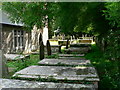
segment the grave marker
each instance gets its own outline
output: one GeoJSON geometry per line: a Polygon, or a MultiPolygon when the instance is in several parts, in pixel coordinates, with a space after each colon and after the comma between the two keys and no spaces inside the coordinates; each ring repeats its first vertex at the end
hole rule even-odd
{"type": "Polygon", "coordinates": [[[49,40],[47,40],[46,49],[47,47],[47,53],[49,57],[51,54],[51,48],[49,40]]]}
{"type": "Polygon", "coordinates": [[[43,41],[40,42],[40,46],[39,50],[40,50],[39,54],[39,58],[40,60],[44,59],[44,48],[43,41]]]}
{"type": "Polygon", "coordinates": [[[42,40],[42,34],[40,32],[39,41],[39,45],[42,40]]]}
{"type": "Polygon", "coordinates": [[[48,39],[48,29],[49,28],[45,27],[43,29],[43,36],[42,34],[43,38],[43,43],[45,46],[48,39]]]}
{"type": "Polygon", "coordinates": [[[66,45],[66,49],[68,49],[69,39],[67,39],[66,45]]]}

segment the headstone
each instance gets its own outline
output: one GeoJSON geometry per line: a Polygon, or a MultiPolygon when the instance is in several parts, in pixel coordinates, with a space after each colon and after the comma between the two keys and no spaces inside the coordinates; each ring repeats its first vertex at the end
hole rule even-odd
{"type": "Polygon", "coordinates": [[[2,50],[0,50],[0,78],[3,78],[8,77],[8,68],[6,64],[6,60],[3,54],[2,50]]]}
{"type": "Polygon", "coordinates": [[[42,34],[40,32],[39,41],[39,45],[42,40],[42,34]]]}
{"type": "Polygon", "coordinates": [[[66,45],[66,49],[68,49],[69,39],[67,39],[66,45]]]}
{"type": "Polygon", "coordinates": [[[39,58],[40,60],[44,59],[44,48],[43,41],[41,41],[40,44],[40,49],[39,47],[40,51],[39,54],[39,58]]]}
{"type": "Polygon", "coordinates": [[[49,57],[51,54],[51,48],[49,40],[47,40],[46,49],[47,47],[47,53],[49,57]]]}
{"type": "Polygon", "coordinates": [[[35,24],[31,33],[31,37],[32,45],[31,49],[32,51],[36,51],[37,49],[37,44],[36,46],[37,39],[37,35],[38,37],[37,32],[37,28],[35,24]]]}
{"type": "Polygon", "coordinates": [[[44,47],[46,45],[48,38],[48,28],[46,27],[44,27],[43,32],[43,41],[44,47]]]}

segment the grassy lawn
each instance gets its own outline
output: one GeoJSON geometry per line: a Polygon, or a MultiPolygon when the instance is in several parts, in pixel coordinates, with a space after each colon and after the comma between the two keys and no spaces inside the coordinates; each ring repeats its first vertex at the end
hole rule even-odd
{"type": "Polygon", "coordinates": [[[119,87],[119,90],[120,90],[120,83],[120,78],[118,74],[120,73],[118,73],[117,62],[115,61],[111,61],[104,57],[104,54],[95,46],[97,45],[93,45],[92,47],[92,51],[85,56],[87,59],[91,60],[91,62],[95,67],[97,70],[98,74],[100,78],[99,87],[100,90],[105,90],[110,89],[108,90],[118,89],[119,87]]]}

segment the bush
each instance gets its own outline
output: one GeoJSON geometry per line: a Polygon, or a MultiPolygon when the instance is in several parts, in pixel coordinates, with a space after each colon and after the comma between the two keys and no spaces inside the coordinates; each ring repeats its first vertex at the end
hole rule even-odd
{"type": "Polygon", "coordinates": [[[105,54],[101,52],[96,45],[93,45],[92,48],[91,52],[85,55],[87,56],[84,56],[88,59],[90,59],[92,64],[94,65],[97,70],[100,80],[99,84],[99,88],[100,90],[103,89],[103,90],[110,89],[108,90],[116,89],[120,88],[119,86],[120,84],[120,79],[118,70],[117,63],[116,61],[112,61],[108,59],[103,55],[105,54]]]}

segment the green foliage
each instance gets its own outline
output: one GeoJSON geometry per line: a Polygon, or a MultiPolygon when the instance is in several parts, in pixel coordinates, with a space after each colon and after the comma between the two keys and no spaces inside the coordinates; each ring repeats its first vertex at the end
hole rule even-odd
{"type": "Polygon", "coordinates": [[[99,86],[100,90],[103,89],[108,89],[110,90],[119,88],[119,84],[120,80],[118,68],[117,63],[116,61],[112,61],[104,57],[103,51],[102,53],[99,49],[99,48],[94,45],[92,47],[92,51],[85,56],[86,58],[91,60],[92,63],[96,68],[98,72],[99,78],[100,76],[100,81],[99,86]]]}
{"type": "Polygon", "coordinates": [[[114,27],[115,26],[120,27],[120,21],[119,23],[120,19],[120,2],[113,2],[111,3],[107,3],[105,4],[106,10],[103,10],[104,14],[107,20],[108,19],[109,20],[111,25],[114,27]]]}
{"type": "Polygon", "coordinates": [[[10,20],[14,22],[18,22],[16,23],[20,22],[24,23],[25,26],[30,28],[30,29],[35,25],[37,25],[38,28],[40,28],[44,26],[45,24],[45,16],[47,15],[49,18],[48,23],[53,21],[52,20],[52,19],[56,12],[55,11],[57,8],[54,3],[50,4],[52,3],[40,2],[4,2],[3,5],[2,9],[8,13],[9,15],[10,20]]]}

